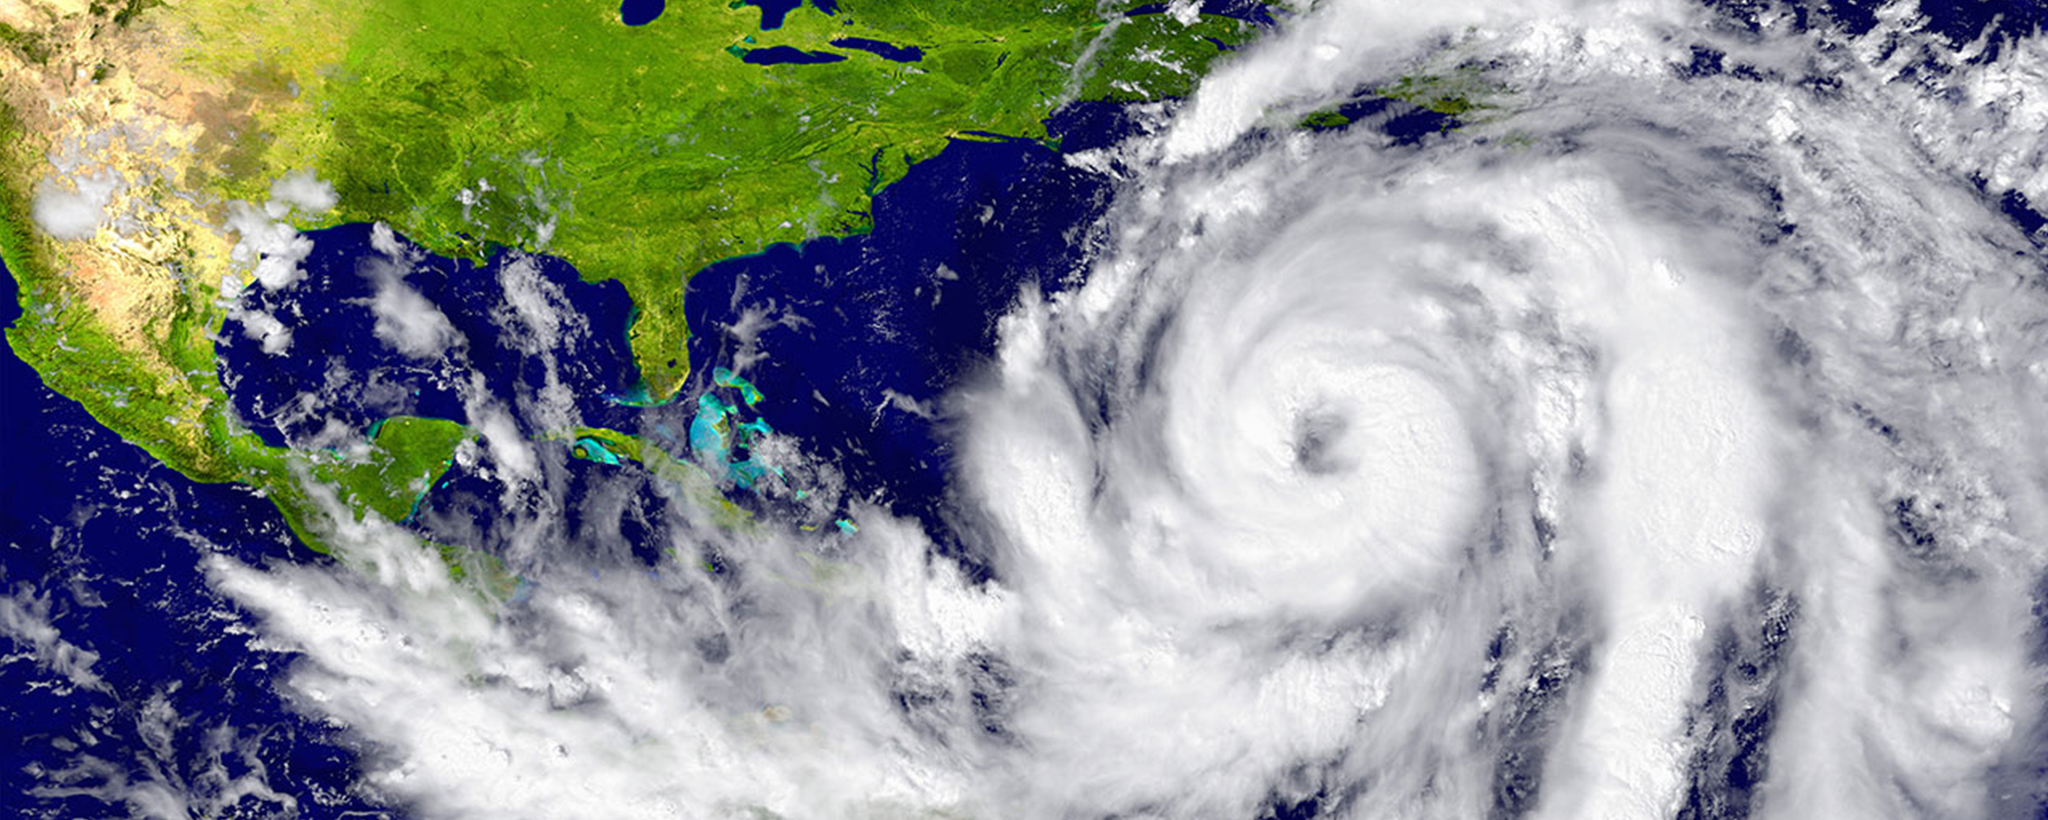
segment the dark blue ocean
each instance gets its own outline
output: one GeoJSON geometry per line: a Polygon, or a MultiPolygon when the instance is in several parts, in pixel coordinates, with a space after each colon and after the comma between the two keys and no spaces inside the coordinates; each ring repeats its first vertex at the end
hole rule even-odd
{"type": "MultiPolygon", "coordinates": [[[[293,330],[287,355],[269,356],[231,319],[217,341],[221,377],[244,424],[271,446],[314,444],[398,414],[467,421],[475,385],[503,407],[530,407],[550,363],[585,424],[649,434],[658,445],[683,453],[697,395],[717,390],[712,373],[734,363],[725,328],[764,304],[799,312],[809,321],[760,335],[761,358],[743,372],[764,394],[754,410],[776,430],[845,471],[852,484],[932,526],[944,550],[986,570],[952,535],[942,500],[948,453],[941,418],[872,411],[888,392],[934,404],[992,352],[992,324],[1026,285],[1050,292],[1078,283],[1088,245],[1068,240],[1108,205],[1107,180],[1069,168],[1056,151],[1031,140],[958,141],[876,196],[870,233],[784,246],[714,265],[689,281],[692,382],[677,401],[655,407],[633,401],[637,380],[625,340],[633,308],[617,282],[587,283],[558,259],[501,252],[485,260],[448,259],[417,251],[402,280],[444,314],[455,335],[443,359],[414,360],[377,341],[369,302],[379,285],[364,261],[378,258],[369,224],[314,231],[304,280],[286,289],[245,291],[240,307],[270,312],[293,330]],[[517,259],[534,266],[568,322],[548,364],[502,339],[506,304],[501,275],[517,259]]],[[[94,422],[75,401],[55,395],[10,351],[0,363],[8,447],[0,592],[34,629],[12,628],[0,678],[0,718],[22,742],[0,745],[0,801],[12,816],[60,818],[127,815],[134,794],[180,795],[196,816],[378,817],[389,809],[355,788],[354,752],[335,728],[293,712],[276,686],[292,655],[252,648],[248,615],[207,587],[199,562],[214,551],[254,564],[328,561],[296,543],[273,506],[248,488],[191,482],[94,422]],[[209,807],[240,779],[267,789],[209,807]],[[91,686],[73,681],[82,658],[91,686]]],[[[410,525],[429,536],[458,534],[491,546],[495,491],[486,462],[452,471],[423,499],[410,525]]],[[[1133,126],[1112,106],[1071,107],[1051,123],[1071,151],[1106,144],[1133,126]]],[[[620,535],[642,562],[657,561],[668,532],[627,514],[620,535]]],[[[570,460],[572,495],[602,471],[612,487],[635,467],[570,460]]],[[[21,315],[11,274],[5,298],[9,326],[21,315]]],[[[729,485],[736,502],[757,504],[754,493],[729,485]]],[[[564,506],[573,520],[583,509],[573,497],[564,506]]]]}
{"type": "MultiPolygon", "coordinates": [[[[384,817],[385,808],[355,790],[354,754],[330,726],[288,709],[273,682],[293,656],[252,647],[253,632],[231,632],[247,615],[208,586],[197,562],[216,551],[253,564],[325,561],[297,544],[269,501],[240,486],[199,484],[185,479],[96,423],[77,403],[52,393],[11,350],[0,358],[0,427],[4,427],[9,466],[0,476],[6,502],[0,508],[0,624],[7,626],[7,651],[0,659],[0,722],[10,739],[0,743],[0,805],[8,817],[66,819],[125,815],[146,809],[122,798],[155,790],[199,812],[215,801],[219,816],[384,817]],[[280,794],[276,799],[255,795],[223,802],[234,781],[252,777],[280,794]],[[23,635],[49,629],[36,641],[23,635]]],[[[17,287],[10,274],[3,295],[8,326],[18,319],[17,287]]]]}

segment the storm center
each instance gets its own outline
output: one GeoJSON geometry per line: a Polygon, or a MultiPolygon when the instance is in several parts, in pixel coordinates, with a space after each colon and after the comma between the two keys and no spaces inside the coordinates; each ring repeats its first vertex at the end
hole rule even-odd
{"type": "Polygon", "coordinates": [[[1298,417],[1294,426],[1292,449],[1295,467],[1304,473],[1313,476],[1325,476],[1353,471],[1357,466],[1357,459],[1345,446],[1352,428],[1352,420],[1346,415],[1332,408],[1316,408],[1298,417]]]}

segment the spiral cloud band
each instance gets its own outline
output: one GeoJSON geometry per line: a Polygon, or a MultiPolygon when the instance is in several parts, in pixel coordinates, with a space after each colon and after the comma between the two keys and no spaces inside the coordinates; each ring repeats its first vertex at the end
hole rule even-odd
{"type": "MultiPolygon", "coordinates": [[[[259,569],[219,558],[210,577],[259,616],[267,639],[306,653],[289,682],[302,706],[346,724],[374,748],[372,785],[433,817],[934,817],[1783,818],[2036,817],[2048,800],[2048,661],[2039,613],[2048,552],[2048,257],[1997,201],[2007,191],[2048,202],[2048,34],[1955,46],[1916,29],[1907,2],[1856,36],[1678,3],[1394,3],[1321,2],[1227,65],[1144,135],[1081,160],[1121,180],[1085,285],[1057,296],[1021,293],[985,374],[947,403],[958,441],[957,511],[995,578],[974,584],[911,523],[868,509],[856,537],[696,527],[744,571],[731,586],[685,574],[593,574],[532,521],[537,593],[502,612],[452,590],[431,549],[374,520],[345,533],[354,567],[259,569]],[[1366,126],[1313,133],[1291,125],[1396,75],[1467,75],[1483,108],[1461,129],[1414,143],[1366,126]],[[1731,70],[1684,70],[1702,49],[1731,70]]],[[[561,470],[537,453],[532,476],[505,476],[508,495],[542,496],[561,470]]]]}

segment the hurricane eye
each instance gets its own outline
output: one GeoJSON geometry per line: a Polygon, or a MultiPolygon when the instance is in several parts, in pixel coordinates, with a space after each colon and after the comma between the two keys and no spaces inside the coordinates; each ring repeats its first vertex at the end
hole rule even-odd
{"type": "Polygon", "coordinates": [[[1320,408],[1301,414],[1294,426],[1292,449],[1295,468],[1310,476],[1324,476],[1350,472],[1357,466],[1357,460],[1344,446],[1352,424],[1349,418],[1335,409],[1320,408]]]}

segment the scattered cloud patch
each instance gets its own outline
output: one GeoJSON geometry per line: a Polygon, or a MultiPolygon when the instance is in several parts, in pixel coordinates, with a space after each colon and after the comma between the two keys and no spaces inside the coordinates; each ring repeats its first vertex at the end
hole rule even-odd
{"type": "Polygon", "coordinates": [[[415,359],[437,359],[443,354],[456,337],[456,332],[447,318],[433,303],[403,281],[402,276],[385,274],[381,280],[370,305],[376,316],[375,335],[395,350],[415,359]]]}
{"type": "Polygon", "coordinates": [[[67,679],[75,686],[90,689],[100,688],[101,680],[91,669],[99,658],[98,653],[75,645],[65,640],[53,620],[49,598],[45,595],[37,595],[25,586],[12,595],[0,598],[0,632],[33,657],[40,666],[67,679]]]}
{"type": "Polygon", "coordinates": [[[415,359],[428,360],[440,358],[459,335],[444,313],[432,302],[405,281],[412,271],[412,254],[386,225],[379,223],[373,227],[372,244],[386,259],[365,261],[360,272],[375,283],[377,289],[368,303],[376,318],[373,334],[393,349],[415,359]]]}
{"type": "Polygon", "coordinates": [[[504,294],[504,305],[493,313],[501,332],[500,344],[539,360],[543,367],[543,377],[534,397],[538,403],[530,411],[542,425],[555,428],[574,426],[577,422],[573,396],[560,377],[562,366],[556,351],[573,357],[576,352],[576,339],[588,333],[587,321],[573,307],[559,285],[546,279],[535,257],[520,252],[500,266],[500,280],[504,294]]]}
{"type": "Polygon", "coordinates": [[[531,256],[519,254],[501,267],[500,278],[504,291],[506,309],[499,311],[496,317],[504,331],[500,343],[531,355],[543,355],[568,341],[570,347],[564,352],[573,353],[576,334],[563,337],[564,325],[582,331],[585,321],[572,309],[560,286],[544,278],[536,261],[531,256]]]}
{"type": "Polygon", "coordinates": [[[533,449],[527,442],[516,421],[500,407],[480,405],[470,408],[471,424],[479,430],[495,462],[510,475],[518,479],[530,481],[539,478],[539,460],[533,449]]]}
{"type": "Polygon", "coordinates": [[[393,231],[387,224],[380,222],[374,225],[372,231],[372,247],[395,260],[404,260],[409,258],[408,251],[400,242],[393,231]]]}
{"type": "Polygon", "coordinates": [[[266,354],[281,355],[288,349],[292,340],[292,331],[273,315],[266,311],[241,311],[238,316],[244,327],[243,333],[249,338],[261,342],[262,349],[266,354]]]}
{"type": "Polygon", "coordinates": [[[102,228],[111,228],[124,236],[150,231],[145,216],[161,209],[141,197],[125,196],[131,191],[145,189],[167,178],[168,168],[163,164],[177,149],[162,142],[160,130],[124,122],[82,135],[57,140],[47,155],[50,172],[37,183],[30,216],[45,234],[62,241],[90,239],[102,228]],[[117,156],[121,163],[117,168],[109,161],[117,156]]]}
{"type": "Polygon", "coordinates": [[[338,202],[338,194],[330,183],[318,179],[310,170],[291,171],[271,184],[271,204],[289,206],[305,216],[319,216],[332,209],[338,202]]]}

